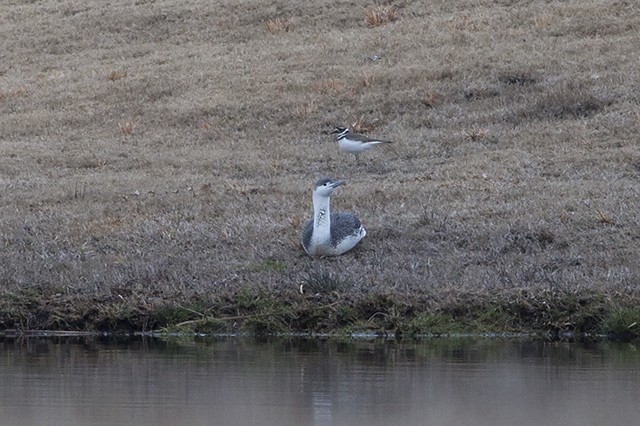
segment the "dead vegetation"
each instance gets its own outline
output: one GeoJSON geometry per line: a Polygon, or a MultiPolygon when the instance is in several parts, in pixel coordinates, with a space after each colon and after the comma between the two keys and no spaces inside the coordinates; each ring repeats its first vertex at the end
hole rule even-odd
{"type": "Polygon", "coordinates": [[[128,135],[133,133],[137,125],[138,124],[134,121],[129,119],[128,120],[124,120],[119,122],[118,125],[120,132],[124,134],[128,135]]]}
{"type": "Polygon", "coordinates": [[[199,10],[180,2],[118,6],[89,1],[80,13],[68,14],[63,3],[46,0],[37,4],[11,4],[3,8],[0,75],[0,182],[0,328],[151,329],[170,326],[271,331],[393,329],[407,333],[438,329],[596,331],[633,325],[640,292],[640,224],[639,71],[637,65],[639,7],[631,3],[574,0],[541,5],[527,1],[506,7],[498,2],[411,2],[398,12],[390,6],[368,7],[364,23],[361,9],[335,2],[291,3],[275,8],[251,1],[224,5],[196,1],[199,10]],[[355,211],[368,229],[360,248],[337,259],[309,259],[298,245],[299,227],[310,216],[310,187],[319,175],[348,180],[333,201],[333,209],[355,211]],[[356,164],[338,150],[334,137],[324,133],[339,124],[395,142],[392,149],[371,150],[356,164]]]}
{"type": "Polygon", "coordinates": [[[396,20],[396,8],[392,6],[388,6],[376,5],[377,6],[368,7],[365,11],[365,19],[367,23],[370,27],[377,27],[396,20]]]}
{"type": "Polygon", "coordinates": [[[127,75],[127,71],[116,70],[110,71],[107,76],[107,79],[111,81],[116,81],[125,78],[127,75]]]}
{"type": "Polygon", "coordinates": [[[289,21],[282,18],[274,18],[276,19],[271,19],[266,22],[266,28],[269,33],[275,34],[279,33],[292,31],[293,27],[289,21]]]}

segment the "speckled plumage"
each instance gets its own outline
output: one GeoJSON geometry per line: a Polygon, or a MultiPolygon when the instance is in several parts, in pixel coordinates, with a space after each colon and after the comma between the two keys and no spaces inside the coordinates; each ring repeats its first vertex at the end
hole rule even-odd
{"type": "MultiPolygon", "coordinates": [[[[330,216],[331,229],[330,227],[330,242],[331,246],[336,247],[345,236],[351,235],[357,237],[362,226],[360,220],[353,214],[345,212],[340,212],[338,213],[332,213],[330,216]]],[[[313,224],[314,220],[310,219],[305,224],[302,234],[301,240],[303,247],[308,247],[313,231],[313,224]]]]}
{"type": "Polygon", "coordinates": [[[314,256],[334,256],[342,254],[350,250],[366,235],[366,231],[357,217],[351,213],[344,212],[336,213],[330,213],[329,198],[331,194],[342,182],[329,179],[321,179],[314,186],[313,190],[314,212],[314,218],[305,223],[301,236],[301,244],[308,254],[314,256]]]}

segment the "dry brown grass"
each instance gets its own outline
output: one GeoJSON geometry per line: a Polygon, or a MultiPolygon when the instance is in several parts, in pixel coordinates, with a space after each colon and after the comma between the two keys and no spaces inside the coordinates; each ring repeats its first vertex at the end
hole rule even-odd
{"type": "Polygon", "coordinates": [[[0,90],[0,101],[12,98],[27,96],[28,92],[27,88],[24,85],[16,89],[8,90],[0,90]]]}
{"type": "Polygon", "coordinates": [[[133,133],[137,125],[136,121],[130,120],[123,120],[118,123],[118,126],[121,133],[128,135],[133,133]]]}
{"type": "Polygon", "coordinates": [[[443,309],[483,295],[512,301],[525,292],[538,308],[549,297],[577,293],[601,294],[604,300],[637,297],[640,283],[640,145],[640,71],[637,66],[640,11],[635,3],[598,0],[505,4],[492,0],[457,2],[410,2],[402,5],[400,25],[384,25],[372,30],[349,2],[294,2],[271,7],[255,0],[226,4],[198,0],[116,5],[91,0],[77,13],[65,2],[46,0],[37,3],[11,2],[3,7],[0,74],[0,180],[2,187],[0,210],[0,324],[43,325],[53,305],[57,327],[63,327],[67,307],[92,327],[110,315],[147,320],[157,306],[168,303],[200,303],[203,310],[233,306],[240,291],[258,289],[261,297],[293,298],[305,282],[326,282],[371,317],[367,302],[384,294],[400,305],[443,309]],[[336,259],[308,259],[297,243],[300,224],[311,215],[310,186],[323,174],[348,180],[333,199],[333,209],[357,212],[369,234],[355,251],[336,259]],[[334,125],[350,125],[395,142],[392,148],[368,151],[357,165],[338,150],[334,137],[322,133],[334,125]],[[296,24],[295,30],[266,36],[265,21],[280,14],[296,24]],[[29,305],[28,298],[45,294],[50,303],[29,305]],[[374,55],[385,60],[363,60],[374,55]]]}
{"type": "Polygon", "coordinates": [[[125,78],[127,75],[127,71],[114,70],[110,72],[109,72],[107,76],[107,79],[111,81],[116,81],[125,78]]]}
{"type": "Polygon", "coordinates": [[[436,92],[432,91],[428,91],[430,92],[427,92],[422,96],[421,101],[426,108],[434,108],[440,101],[440,94],[436,92]]]}
{"type": "Polygon", "coordinates": [[[317,106],[313,98],[311,101],[305,102],[296,106],[295,115],[299,118],[304,118],[312,115],[317,112],[317,106]]]}
{"type": "Polygon", "coordinates": [[[276,19],[271,19],[266,22],[266,28],[268,32],[275,34],[279,33],[292,31],[293,27],[289,21],[281,18],[274,18],[276,19]]]}
{"type": "Polygon", "coordinates": [[[368,122],[362,114],[358,119],[350,123],[350,128],[353,132],[358,133],[367,133],[373,130],[376,127],[372,123],[368,122]]]}
{"type": "Polygon", "coordinates": [[[365,11],[365,19],[367,23],[370,27],[377,27],[396,20],[396,9],[392,6],[387,6],[378,5],[367,8],[365,11]]]}
{"type": "Polygon", "coordinates": [[[350,92],[343,83],[335,79],[330,79],[326,80],[322,80],[315,83],[314,86],[315,90],[321,95],[341,95],[350,92]]]}

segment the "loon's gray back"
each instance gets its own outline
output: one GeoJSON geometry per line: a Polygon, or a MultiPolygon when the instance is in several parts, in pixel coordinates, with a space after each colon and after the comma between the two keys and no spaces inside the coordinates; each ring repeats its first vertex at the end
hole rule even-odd
{"type": "MultiPolygon", "coordinates": [[[[361,222],[356,216],[351,213],[345,212],[339,212],[330,214],[330,244],[335,248],[344,239],[349,236],[357,235],[361,227],[361,222]]],[[[309,219],[305,224],[301,236],[301,243],[304,248],[308,249],[310,245],[314,227],[314,219],[309,219]]]]}
{"type": "Polygon", "coordinates": [[[351,213],[345,212],[331,213],[331,225],[330,229],[331,239],[331,246],[336,247],[343,240],[347,237],[358,234],[361,227],[361,223],[357,217],[351,213]]]}

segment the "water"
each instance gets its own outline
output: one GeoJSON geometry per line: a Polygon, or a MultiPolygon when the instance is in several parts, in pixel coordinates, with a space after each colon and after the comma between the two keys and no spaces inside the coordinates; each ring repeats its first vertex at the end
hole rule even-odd
{"type": "Polygon", "coordinates": [[[0,424],[10,426],[33,425],[369,425],[533,425],[632,425],[640,423],[640,346],[629,344],[594,343],[590,344],[510,341],[485,339],[433,339],[420,342],[370,341],[343,341],[312,339],[273,339],[261,341],[232,338],[174,342],[140,338],[121,341],[87,338],[0,339],[0,424]]]}

